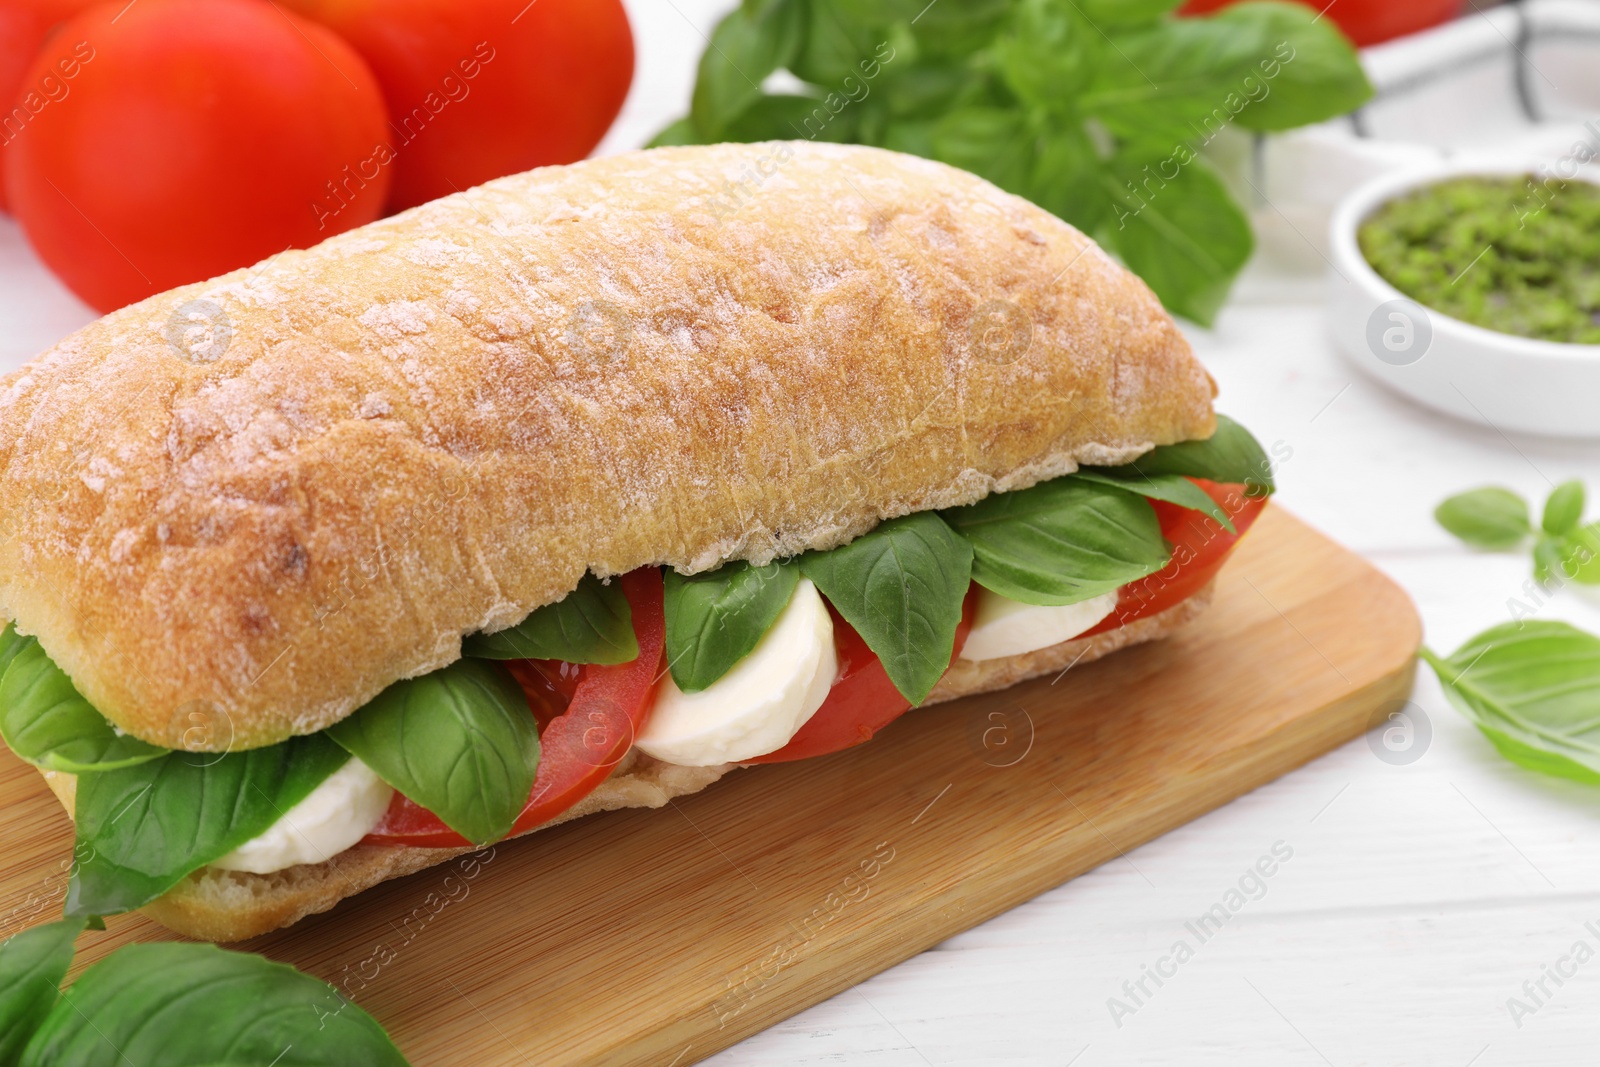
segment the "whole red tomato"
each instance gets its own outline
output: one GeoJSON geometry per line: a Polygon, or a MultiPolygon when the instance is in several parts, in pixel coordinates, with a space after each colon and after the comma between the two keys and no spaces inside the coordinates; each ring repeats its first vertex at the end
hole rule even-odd
{"type": "Polygon", "coordinates": [[[102,312],[167,289],[249,265],[292,246],[301,248],[378,217],[387,193],[388,171],[372,160],[387,138],[381,90],[367,63],[332,32],[259,0],[118,0],[85,11],[52,36],[24,77],[41,80],[63,60],[76,57],[81,64],[66,96],[39,111],[5,152],[5,178],[12,207],[31,244],[68,287],[102,312]]]}
{"type": "MultiPolygon", "coordinates": [[[[0,162],[6,146],[18,136],[36,113],[71,91],[67,71],[76,70],[77,61],[51,72],[47,80],[30,84],[25,83],[25,75],[50,33],[64,21],[95,2],[91,0],[0,0],[0,162]]],[[[4,183],[0,181],[0,211],[8,210],[4,190],[4,183]]]]}
{"type": "Polygon", "coordinates": [[[510,173],[582,159],[598,144],[623,104],[633,75],[634,53],[631,30],[619,0],[287,0],[288,5],[336,30],[369,61],[382,84],[390,115],[390,142],[396,153],[390,208],[397,211],[510,173]]]}
{"type": "MultiPolygon", "coordinates": [[[[1463,0],[1330,0],[1293,0],[1324,12],[1357,46],[1364,47],[1432,27],[1455,17],[1461,10],[1463,0]]],[[[1229,6],[1241,0],[1188,0],[1180,9],[1180,14],[1204,14],[1229,6]]]]}

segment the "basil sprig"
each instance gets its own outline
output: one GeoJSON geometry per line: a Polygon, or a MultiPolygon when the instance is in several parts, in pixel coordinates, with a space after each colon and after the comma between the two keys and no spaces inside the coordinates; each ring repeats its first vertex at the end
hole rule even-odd
{"type": "Polygon", "coordinates": [[[925,512],[885,522],[869,533],[839,548],[801,556],[800,568],[880,659],[891,682],[914,705],[925,699],[951,662],[956,631],[973,571],[973,548],[935,513],[925,512]]]}
{"type": "Polygon", "coordinates": [[[473,843],[486,843],[506,836],[529,798],[539,761],[539,741],[536,724],[521,688],[500,665],[467,659],[425,675],[393,684],[357,712],[324,731],[336,743],[365,762],[383,780],[410,799],[437,815],[445,824],[473,843]]]}
{"type": "Polygon", "coordinates": [[[77,774],[128,767],[164,757],[168,751],[119,732],[77,692],[68,676],[55,665],[33,637],[19,637],[9,625],[0,636],[0,660],[9,660],[0,679],[0,735],[18,757],[41,768],[77,774]]]}
{"type": "Polygon", "coordinates": [[[1546,499],[1538,529],[1533,526],[1528,503],[1514,491],[1498,486],[1481,487],[1451,496],[1439,504],[1434,513],[1439,524],[1468,545],[1491,550],[1513,550],[1521,547],[1531,535],[1535,538],[1532,551],[1534,575],[1541,583],[1569,579],[1585,584],[1600,584],[1600,523],[1582,523],[1586,495],[1582,483],[1573,479],[1555,487],[1546,499]]]}
{"type": "Polygon", "coordinates": [[[576,663],[615,664],[630,662],[640,654],[632,625],[630,607],[619,582],[603,583],[592,574],[586,573],[577,588],[560,601],[538,608],[516,626],[495,633],[470,635],[463,643],[464,655],[486,659],[556,659],[576,663]]]}
{"type": "Polygon", "coordinates": [[[684,577],[668,567],[664,575],[665,644],[673,680],[684,693],[705,690],[753,650],[790,601],[800,577],[796,564],[773,562],[759,569],[737,560],[710,572],[684,577]]]}
{"type": "Polygon", "coordinates": [[[225,754],[175,752],[131,767],[83,774],[77,780],[75,817],[80,860],[73,869],[66,900],[67,915],[107,915],[136,909],[169,891],[184,877],[261,834],[348,760],[347,753],[321,733],[262,748],[225,754]]]}
{"type": "Polygon", "coordinates": [[[1450,702],[1481,730],[1503,755],[1524,767],[1547,774],[1600,784],[1600,638],[1559,621],[1527,621],[1503,623],[1472,638],[1445,658],[1424,647],[1420,655],[1436,672],[1450,702]]]}
{"type": "Polygon", "coordinates": [[[212,945],[167,943],[125,945],[89,968],[64,992],[57,991],[72,954],[72,939],[82,927],[81,921],[26,930],[0,947],[0,988],[4,988],[9,953],[24,938],[22,953],[47,951],[48,965],[35,973],[51,981],[33,984],[45,1014],[18,1019],[16,1035],[27,1042],[19,1057],[5,1055],[9,1043],[0,1037],[0,1063],[22,1067],[124,1067],[154,1063],[169,1067],[209,1067],[275,1064],[284,1067],[406,1067],[407,1062],[376,1020],[323,981],[257,955],[225,951],[212,945]]]}
{"type": "Polygon", "coordinates": [[[1276,491],[1271,461],[1261,445],[1249,431],[1226,415],[1217,414],[1216,429],[1212,437],[1157,447],[1122,467],[1095,469],[1108,473],[1145,476],[1174,475],[1199,478],[1221,483],[1244,484],[1248,496],[1264,496],[1276,491]]]}
{"type": "MultiPolygon", "coordinates": [[[[756,0],[744,0],[714,28],[700,63],[689,115],[662,130],[653,144],[774,140],[848,141],[911,152],[967,169],[1046,208],[1106,245],[1150,285],[1168,310],[1208,325],[1254,247],[1250,221],[1201,150],[1226,126],[1248,131],[1280,130],[1320,122],[1359,107],[1372,93],[1354,48],[1326,18],[1298,3],[1245,3],[1207,18],[1172,18],[1175,0],[756,0]],[[804,84],[800,90],[766,92],[767,77],[782,69],[804,84]]],[[[719,218],[745,203],[707,184],[707,201],[719,218]]]]}
{"type": "Polygon", "coordinates": [[[1023,490],[992,495],[974,504],[942,513],[952,527],[971,543],[974,556],[972,580],[1003,596],[1030,604],[1067,605],[1102,595],[1163,568],[1170,557],[1154,511],[1146,500],[1123,489],[1075,478],[1058,478],[1023,490]]]}
{"type": "Polygon", "coordinates": [[[0,943],[0,1065],[17,1065],[30,1038],[45,1022],[57,1000],[60,985],[71,963],[75,938],[87,925],[84,918],[73,918],[27,929],[0,943]]]}

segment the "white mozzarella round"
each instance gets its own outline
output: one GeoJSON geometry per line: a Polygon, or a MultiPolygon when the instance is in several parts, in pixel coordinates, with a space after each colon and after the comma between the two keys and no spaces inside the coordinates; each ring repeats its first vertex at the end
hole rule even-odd
{"type": "Polygon", "coordinates": [[[1068,605],[1054,606],[1033,605],[1010,599],[981,586],[974,622],[960,656],[965,660],[980,661],[1017,655],[1049,647],[1078,636],[1105,619],[1115,608],[1118,596],[1116,591],[1068,605]]]}
{"type": "Polygon", "coordinates": [[[211,864],[221,869],[266,874],[297,865],[321,863],[356,844],[380,822],[395,792],[364,763],[353,756],[264,832],[211,864]]]}
{"type": "Polygon", "coordinates": [[[825,701],[838,670],[831,618],[822,597],[810,580],[801,578],[788,605],[754,649],[707,689],[689,694],[680,690],[669,675],[663,679],[645,730],[636,739],[637,748],[655,759],[682,766],[710,766],[752,758],[782,748],[825,701]]]}

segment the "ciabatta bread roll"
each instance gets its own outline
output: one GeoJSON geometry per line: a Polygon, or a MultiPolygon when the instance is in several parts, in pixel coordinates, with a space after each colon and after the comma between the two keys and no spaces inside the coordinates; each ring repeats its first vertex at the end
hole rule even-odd
{"type": "Polygon", "coordinates": [[[511,176],[225,276],[146,299],[78,331],[5,380],[0,410],[0,610],[38,640],[94,706],[125,731],[162,747],[254,747],[328,727],[392,683],[454,662],[464,634],[505,627],[572,590],[586,569],[605,577],[654,563],[690,571],[838,545],[891,516],[954,505],[1213,432],[1212,383],[1150,290],[1071,226],[963,171],[867,147],[774,143],[652,150],[511,176]]]}

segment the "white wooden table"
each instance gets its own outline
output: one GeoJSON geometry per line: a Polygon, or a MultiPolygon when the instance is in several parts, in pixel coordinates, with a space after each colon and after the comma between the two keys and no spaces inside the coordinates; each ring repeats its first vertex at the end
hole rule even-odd
{"type": "MultiPolygon", "coordinates": [[[[1600,953],[1600,869],[1600,790],[1534,776],[1504,761],[1448,705],[1426,670],[1413,697],[1432,729],[1422,758],[1404,767],[1381,761],[1364,739],[714,1057],[716,1065],[1078,1064],[1473,1065],[1592,1062],[1599,1033],[1600,958],[1590,960],[1517,1026],[1506,1004],[1581,939],[1600,953]],[[1115,1023],[1107,1003],[1185,934],[1184,922],[1210,907],[1255,859],[1281,840],[1294,852],[1266,889],[1132,1014],[1115,1023]]],[[[1447,651],[1472,633],[1507,618],[1530,573],[1527,558],[1465,551],[1432,523],[1431,507],[1449,492],[1491,481],[1541,500],[1553,483],[1579,476],[1600,494],[1600,447],[1496,434],[1425,412],[1360,379],[1332,350],[1322,322],[1323,279],[1256,264],[1212,331],[1187,330],[1221,387],[1220,405],[1264,439],[1293,449],[1280,471],[1281,503],[1384,568],[1416,599],[1432,646],[1447,651]]],[[[630,4],[641,53],[633,95],[602,151],[631,148],[684,109],[702,35],[731,0],[635,0],[630,4]]],[[[0,217],[0,369],[9,369],[93,316],[47,276],[9,221],[0,217]]],[[[1567,589],[1538,610],[1600,632],[1600,599],[1567,589]]]]}

